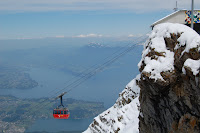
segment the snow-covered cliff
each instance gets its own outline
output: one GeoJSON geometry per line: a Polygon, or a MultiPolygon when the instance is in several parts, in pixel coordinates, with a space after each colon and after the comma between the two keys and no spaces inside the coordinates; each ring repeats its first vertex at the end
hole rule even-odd
{"type": "Polygon", "coordinates": [[[138,96],[139,98],[139,92],[140,88],[137,85],[137,81],[140,77],[140,75],[139,75],[134,79],[133,79],[119,95],[119,97],[114,105],[110,108],[102,113],[103,114],[98,115],[90,125],[89,128],[83,133],[96,133],[96,132],[100,133],[115,132],[124,133],[124,130],[129,130],[132,132],[134,131],[135,133],[139,132],[138,128],[139,118],[138,120],[139,111],[138,109],[139,105],[139,101],[138,96]]]}
{"type": "Polygon", "coordinates": [[[182,132],[188,131],[195,132],[200,130],[200,96],[200,80],[199,76],[200,62],[200,37],[194,30],[184,25],[167,23],[155,26],[155,27],[144,45],[144,49],[142,54],[142,58],[138,65],[141,74],[139,74],[136,78],[132,80],[120,94],[115,104],[110,108],[101,114],[97,116],[84,133],[135,133],[140,132],[144,133],[161,132],[182,132]]]}
{"type": "Polygon", "coordinates": [[[139,83],[140,89],[140,95],[139,99],[140,103],[140,113],[143,116],[139,116],[139,129],[141,133],[151,133],[155,132],[164,133],[200,133],[200,79],[199,75],[200,63],[200,36],[193,30],[189,27],[179,24],[175,24],[165,23],[167,24],[162,24],[155,27],[146,43],[145,42],[144,50],[142,55],[142,59],[139,64],[141,75],[139,83]]]}

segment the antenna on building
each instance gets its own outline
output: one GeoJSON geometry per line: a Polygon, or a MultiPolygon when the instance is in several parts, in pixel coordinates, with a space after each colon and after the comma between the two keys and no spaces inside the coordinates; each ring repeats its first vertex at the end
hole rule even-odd
{"type": "Polygon", "coordinates": [[[176,12],[178,9],[177,4],[177,0],[176,2],[176,6],[173,10],[176,12]]]}
{"type": "Polygon", "coordinates": [[[194,0],[192,0],[191,11],[191,27],[193,30],[194,27],[194,23],[193,25],[194,19],[194,13],[193,15],[194,7],[194,0]]]}

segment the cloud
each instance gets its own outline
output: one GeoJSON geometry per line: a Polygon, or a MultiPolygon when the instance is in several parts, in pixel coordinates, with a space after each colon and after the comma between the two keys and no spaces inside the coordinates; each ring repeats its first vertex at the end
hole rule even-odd
{"type": "Polygon", "coordinates": [[[63,35],[59,35],[55,36],[55,38],[65,38],[65,36],[63,35]]]}
{"type": "Polygon", "coordinates": [[[59,38],[57,39],[63,38],[67,38],[65,39],[70,38],[92,38],[103,37],[107,37],[109,36],[104,36],[100,34],[84,34],[86,35],[82,34],[81,35],[73,36],[67,36],[61,35],[51,36],[37,37],[29,37],[25,36],[21,37],[11,38],[5,37],[7,38],[1,37],[0,36],[0,40],[6,40],[10,39],[23,40],[38,39],[42,39],[55,38],[59,38]]]}
{"type": "MultiPolygon", "coordinates": [[[[64,35],[56,35],[56,36],[46,36],[46,37],[18,37],[18,38],[12,38],[12,39],[17,39],[17,40],[30,40],[30,39],[45,39],[45,38],[67,38],[67,36],[64,36],[64,35]]],[[[7,39],[7,38],[2,38],[2,39],[7,39]]],[[[10,39],[8,38],[8,39],[10,39]]],[[[0,40],[2,40],[0,39],[0,40]]]]}
{"type": "MultiPolygon", "coordinates": [[[[0,11],[6,11],[23,12],[32,11],[36,12],[47,11],[89,11],[99,10],[101,11],[104,10],[120,10],[125,11],[144,12],[162,10],[172,10],[175,6],[175,0],[123,0],[0,0],[0,11]]],[[[190,9],[191,5],[191,1],[189,0],[177,0],[178,2],[178,8],[181,9],[190,9]]],[[[200,1],[195,0],[195,8],[198,9],[200,8],[200,1]]]]}
{"type": "Polygon", "coordinates": [[[144,35],[140,34],[130,34],[127,36],[131,38],[132,37],[140,37],[144,35]]]}
{"type": "Polygon", "coordinates": [[[80,38],[93,37],[102,37],[102,35],[94,34],[85,34],[87,35],[82,34],[81,35],[75,36],[73,37],[80,38]]]}
{"type": "MultiPolygon", "coordinates": [[[[39,39],[44,39],[46,37],[20,37],[16,38],[12,38],[12,39],[21,40],[26,40],[39,39]]],[[[8,39],[9,40],[11,38],[1,38],[0,40],[7,40],[8,39]]]]}

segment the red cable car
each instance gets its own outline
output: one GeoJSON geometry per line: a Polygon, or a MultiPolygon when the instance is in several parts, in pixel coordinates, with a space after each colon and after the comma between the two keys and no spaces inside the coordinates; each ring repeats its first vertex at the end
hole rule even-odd
{"type": "Polygon", "coordinates": [[[70,113],[68,109],[63,106],[62,100],[62,96],[67,93],[65,92],[63,93],[57,97],[56,98],[56,99],[60,98],[60,105],[56,108],[53,110],[53,117],[56,119],[68,119],[70,115],[70,113]]]}
{"type": "Polygon", "coordinates": [[[53,117],[56,119],[68,119],[70,115],[69,111],[67,110],[69,109],[64,108],[62,109],[54,109],[53,113],[53,117]]]}

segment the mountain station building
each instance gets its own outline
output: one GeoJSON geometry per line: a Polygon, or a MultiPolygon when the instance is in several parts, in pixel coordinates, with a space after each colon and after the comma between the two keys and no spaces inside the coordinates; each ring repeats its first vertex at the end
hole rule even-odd
{"type": "MultiPolygon", "coordinates": [[[[192,25],[191,24],[191,10],[179,10],[155,22],[151,25],[152,28],[152,30],[154,26],[158,24],[170,22],[168,23],[177,23],[184,24],[188,26],[192,25]]],[[[200,10],[194,10],[193,15],[194,13],[194,30],[198,33],[200,34],[200,10]]]]}

